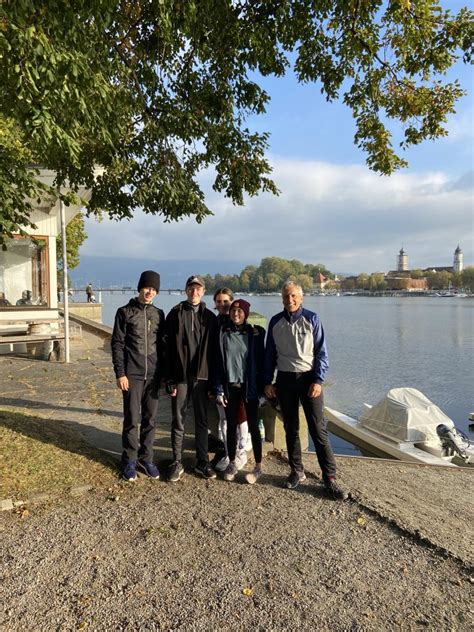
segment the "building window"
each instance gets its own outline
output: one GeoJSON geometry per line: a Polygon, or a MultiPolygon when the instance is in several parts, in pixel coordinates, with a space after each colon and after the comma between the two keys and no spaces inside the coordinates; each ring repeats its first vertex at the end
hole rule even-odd
{"type": "Polygon", "coordinates": [[[49,270],[48,237],[19,237],[7,240],[6,245],[6,250],[0,250],[0,308],[13,306],[23,308],[28,308],[34,306],[49,306],[49,270]]]}

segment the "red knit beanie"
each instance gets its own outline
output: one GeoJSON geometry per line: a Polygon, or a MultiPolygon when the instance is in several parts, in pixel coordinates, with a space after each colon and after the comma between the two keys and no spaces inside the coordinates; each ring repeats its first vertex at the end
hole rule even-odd
{"type": "Polygon", "coordinates": [[[237,299],[232,302],[232,303],[230,307],[229,314],[232,309],[237,308],[238,308],[242,309],[245,315],[245,319],[246,321],[249,316],[250,310],[250,303],[242,299],[237,299]]]}

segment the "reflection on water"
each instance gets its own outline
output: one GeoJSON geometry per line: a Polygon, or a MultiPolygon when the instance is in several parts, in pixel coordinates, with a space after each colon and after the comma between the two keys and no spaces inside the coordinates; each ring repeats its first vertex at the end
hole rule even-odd
{"type": "MultiPolygon", "coordinates": [[[[474,300],[461,298],[403,297],[305,297],[305,306],[320,314],[325,329],[330,361],[330,371],[325,390],[326,404],[352,416],[360,416],[364,402],[375,403],[391,388],[409,386],[420,390],[443,410],[463,431],[468,432],[468,414],[474,410],[473,388],[474,378],[474,300]]],[[[283,308],[279,296],[248,296],[253,311],[261,312],[268,319],[283,308]]],[[[128,301],[127,295],[103,293],[103,321],[112,326],[116,309],[128,301]]],[[[154,301],[167,313],[171,307],[184,298],[162,294],[154,301]]],[[[334,437],[333,444],[337,452],[353,452],[354,448],[340,439],[334,437]]],[[[208,306],[213,306],[212,297],[205,297],[208,306]]]]}

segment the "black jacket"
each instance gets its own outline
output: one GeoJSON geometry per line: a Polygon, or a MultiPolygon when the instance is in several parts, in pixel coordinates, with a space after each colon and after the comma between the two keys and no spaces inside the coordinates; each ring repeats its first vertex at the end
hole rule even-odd
{"type": "Polygon", "coordinates": [[[188,375],[193,374],[198,379],[209,380],[209,360],[211,353],[211,347],[217,320],[215,315],[205,307],[205,303],[200,303],[199,308],[195,316],[198,320],[199,336],[197,347],[195,367],[191,367],[190,356],[190,337],[192,333],[186,325],[189,321],[186,317],[185,311],[189,311],[187,301],[184,301],[173,307],[166,318],[165,331],[165,369],[166,381],[174,384],[186,382],[188,375]]]}
{"type": "Polygon", "coordinates": [[[117,310],[111,342],[114,371],[117,378],[125,376],[135,379],[147,379],[154,378],[159,380],[163,373],[163,341],[165,317],[163,311],[151,304],[144,304],[135,299],[131,299],[129,303],[117,310]]]}

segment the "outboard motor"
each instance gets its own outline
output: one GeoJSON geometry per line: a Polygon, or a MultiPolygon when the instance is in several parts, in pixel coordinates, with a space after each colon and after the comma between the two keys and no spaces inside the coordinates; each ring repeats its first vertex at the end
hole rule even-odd
{"type": "Polygon", "coordinates": [[[443,447],[447,452],[447,454],[454,452],[458,454],[464,461],[468,462],[469,457],[461,444],[459,440],[455,429],[451,429],[444,424],[439,424],[436,429],[438,435],[443,445],[443,447]]]}

